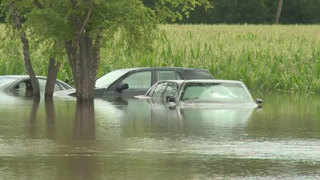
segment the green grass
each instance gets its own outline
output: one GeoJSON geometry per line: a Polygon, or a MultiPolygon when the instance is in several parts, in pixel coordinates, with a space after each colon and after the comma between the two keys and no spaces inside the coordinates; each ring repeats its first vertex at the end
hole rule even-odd
{"type": "MultiPolygon", "coordinates": [[[[209,69],[215,78],[222,79],[227,79],[242,80],[248,85],[250,89],[267,91],[274,90],[308,93],[315,93],[320,92],[320,26],[314,25],[310,26],[306,25],[302,26],[298,25],[279,26],[263,25],[164,25],[160,28],[165,32],[166,36],[159,39],[154,43],[154,52],[135,52],[127,53],[119,44],[112,42],[106,42],[105,46],[102,50],[100,67],[98,77],[114,69],[141,66],[172,66],[197,67],[209,69]]],[[[19,42],[11,40],[6,42],[6,48],[0,48],[0,74],[18,74],[25,73],[19,42]]],[[[32,56],[36,70],[39,74],[46,75],[47,60],[43,58],[41,49],[37,49],[33,51],[32,56]]],[[[71,71],[67,68],[67,62],[59,74],[59,78],[70,82],[71,78],[71,71]]]]}

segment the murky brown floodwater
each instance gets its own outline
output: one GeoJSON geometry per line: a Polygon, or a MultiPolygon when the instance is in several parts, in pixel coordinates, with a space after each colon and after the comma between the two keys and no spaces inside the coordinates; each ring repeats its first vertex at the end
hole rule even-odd
{"type": "Polygon", "coordinates": [[[72,100],[61,100],[56,99],[54,103],[34,102],[29,99],[11,97],[1,98],[0,103],[0,179],[22,179],[26,180],[51,179],[140,179],[278,179],[320,179],[320,96],[274,95],[266,95],[263,109],[258,110],[250,109],[170,109],[158,104],[151,104],[141,100],[120,101],[116,103],[112,103],[102,100],[96,100],[94,104],[81,105],[72,100]]]}

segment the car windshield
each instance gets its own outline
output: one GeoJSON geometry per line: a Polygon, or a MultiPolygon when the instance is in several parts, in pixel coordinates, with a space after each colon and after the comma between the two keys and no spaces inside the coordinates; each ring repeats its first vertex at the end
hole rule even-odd
{"type": "Polygon", "coordinates": [[[111,84],[117,80],[118,79],[125,74],[131,70],[127,69],[123,69],[121,70],[116,70],[108,73],[100,78],[96,80],[95,87],[98,88],[108,88],[110,84],[111,84]]]}
{"type": "Polygon", "coordinates": [[[183,101],[202,102],[207,102],[228,103],[243,103],[252,102],[252,100],[251,96],[244,86],[242,84],[238,83],[189,83],[185,85],[183,93],[181,97],[182,102],[183,101]]]}
{"type": "Polygon", "coordinates": [[[0,80],[0,85],[7,84],[5,83],[10,83],[16,80],[18,78],[8,77],[1,77],[0,80]]]}

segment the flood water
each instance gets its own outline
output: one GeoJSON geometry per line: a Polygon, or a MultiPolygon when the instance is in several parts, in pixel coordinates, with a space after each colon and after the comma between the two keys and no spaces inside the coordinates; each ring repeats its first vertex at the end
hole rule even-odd
{"type": "Polygon", "coordinates": [[[289,95],[285,94],[275,94],[263,96],[265,102],[262,109],[231,108],[215,109],[171,109],[158,103],[150,103],[144,100],[120,100],[116,102],[110,102],[100,99],[95,100],[94,104],[77,104],[74,100],[57,99],[52,103],[37,102],[26,98],[7,97],[0,100],[0,179],[21,179],[25,180],[52,179],[75,179],[80,180],[109,179],[240,179],[320,179],[320,96],[289,95]]]}

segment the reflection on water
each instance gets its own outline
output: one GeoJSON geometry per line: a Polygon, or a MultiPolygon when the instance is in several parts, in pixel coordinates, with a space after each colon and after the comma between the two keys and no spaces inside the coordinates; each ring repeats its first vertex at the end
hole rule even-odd
{"type": "Polygon", "coordinates": [[[84,102],[77,102],[76,106],[76,112],[74,124],[74,132],[73,137],[76,139],[95,139],[95,126],[94,107],[94,102],[92,101],[86,101],[84,102]]]}
{"type": "Polygon", "coordinates": [[[45,102],[45,109],[46,115],[48,138],[51,139],[55,139],[55,116],[56,118],[54,103],[52,99],[47,99],[45,102]]]}
{"type": "Polygon", "coordinates": [[[183,135],[184,137],[191,136],[203,137],[210,135],[212,139],[214,134],[218,134],[217,139],[222,135],[217,133],[220,132],[225,134],[231,131],[235,131],[246,126],[250,116],[254,110],[253,108],[240,108],[208,109],[202,108],[198,109],[194,108],[188,108],[180,109],[179,107],[172,109],[161,104],[151,103],[150,104],[143,100],[130,100],[126,113],[122,118],[121,124],[123,131],[123,135],[130,137],[131,136],[143,136],[155,134],[155,138],[157,138],[164,136],[175,136],[175,135],[179,136],[183,135]]]}
{"type": "Polygon", "coordinates": [[[179,108],[173,109],[161,104],[132,99],[113,102],[97,99],[93,102],[79,103],[73,100],[35,101],[29,98],[1,97],[0,110],[0,179],[176,179],[305,179],[320,179],[320,153],[319,149],[320,139],[320,96],[313,96],[274,95],[265,97],[264,109],[236,108],[205,109],[179,108]]]}
{"type": "Polygon", "coordinates": [[[29,117],[30,125],[30,135],[32,138],[35,134],[36,130],[36,122],[37,124],[36,120],[37,120],[36,118],[39,106],[40,100],[39,98],[35,98],[34,100],[33,98],[32,108],[30,114],[30,119],[29,117]]]}

